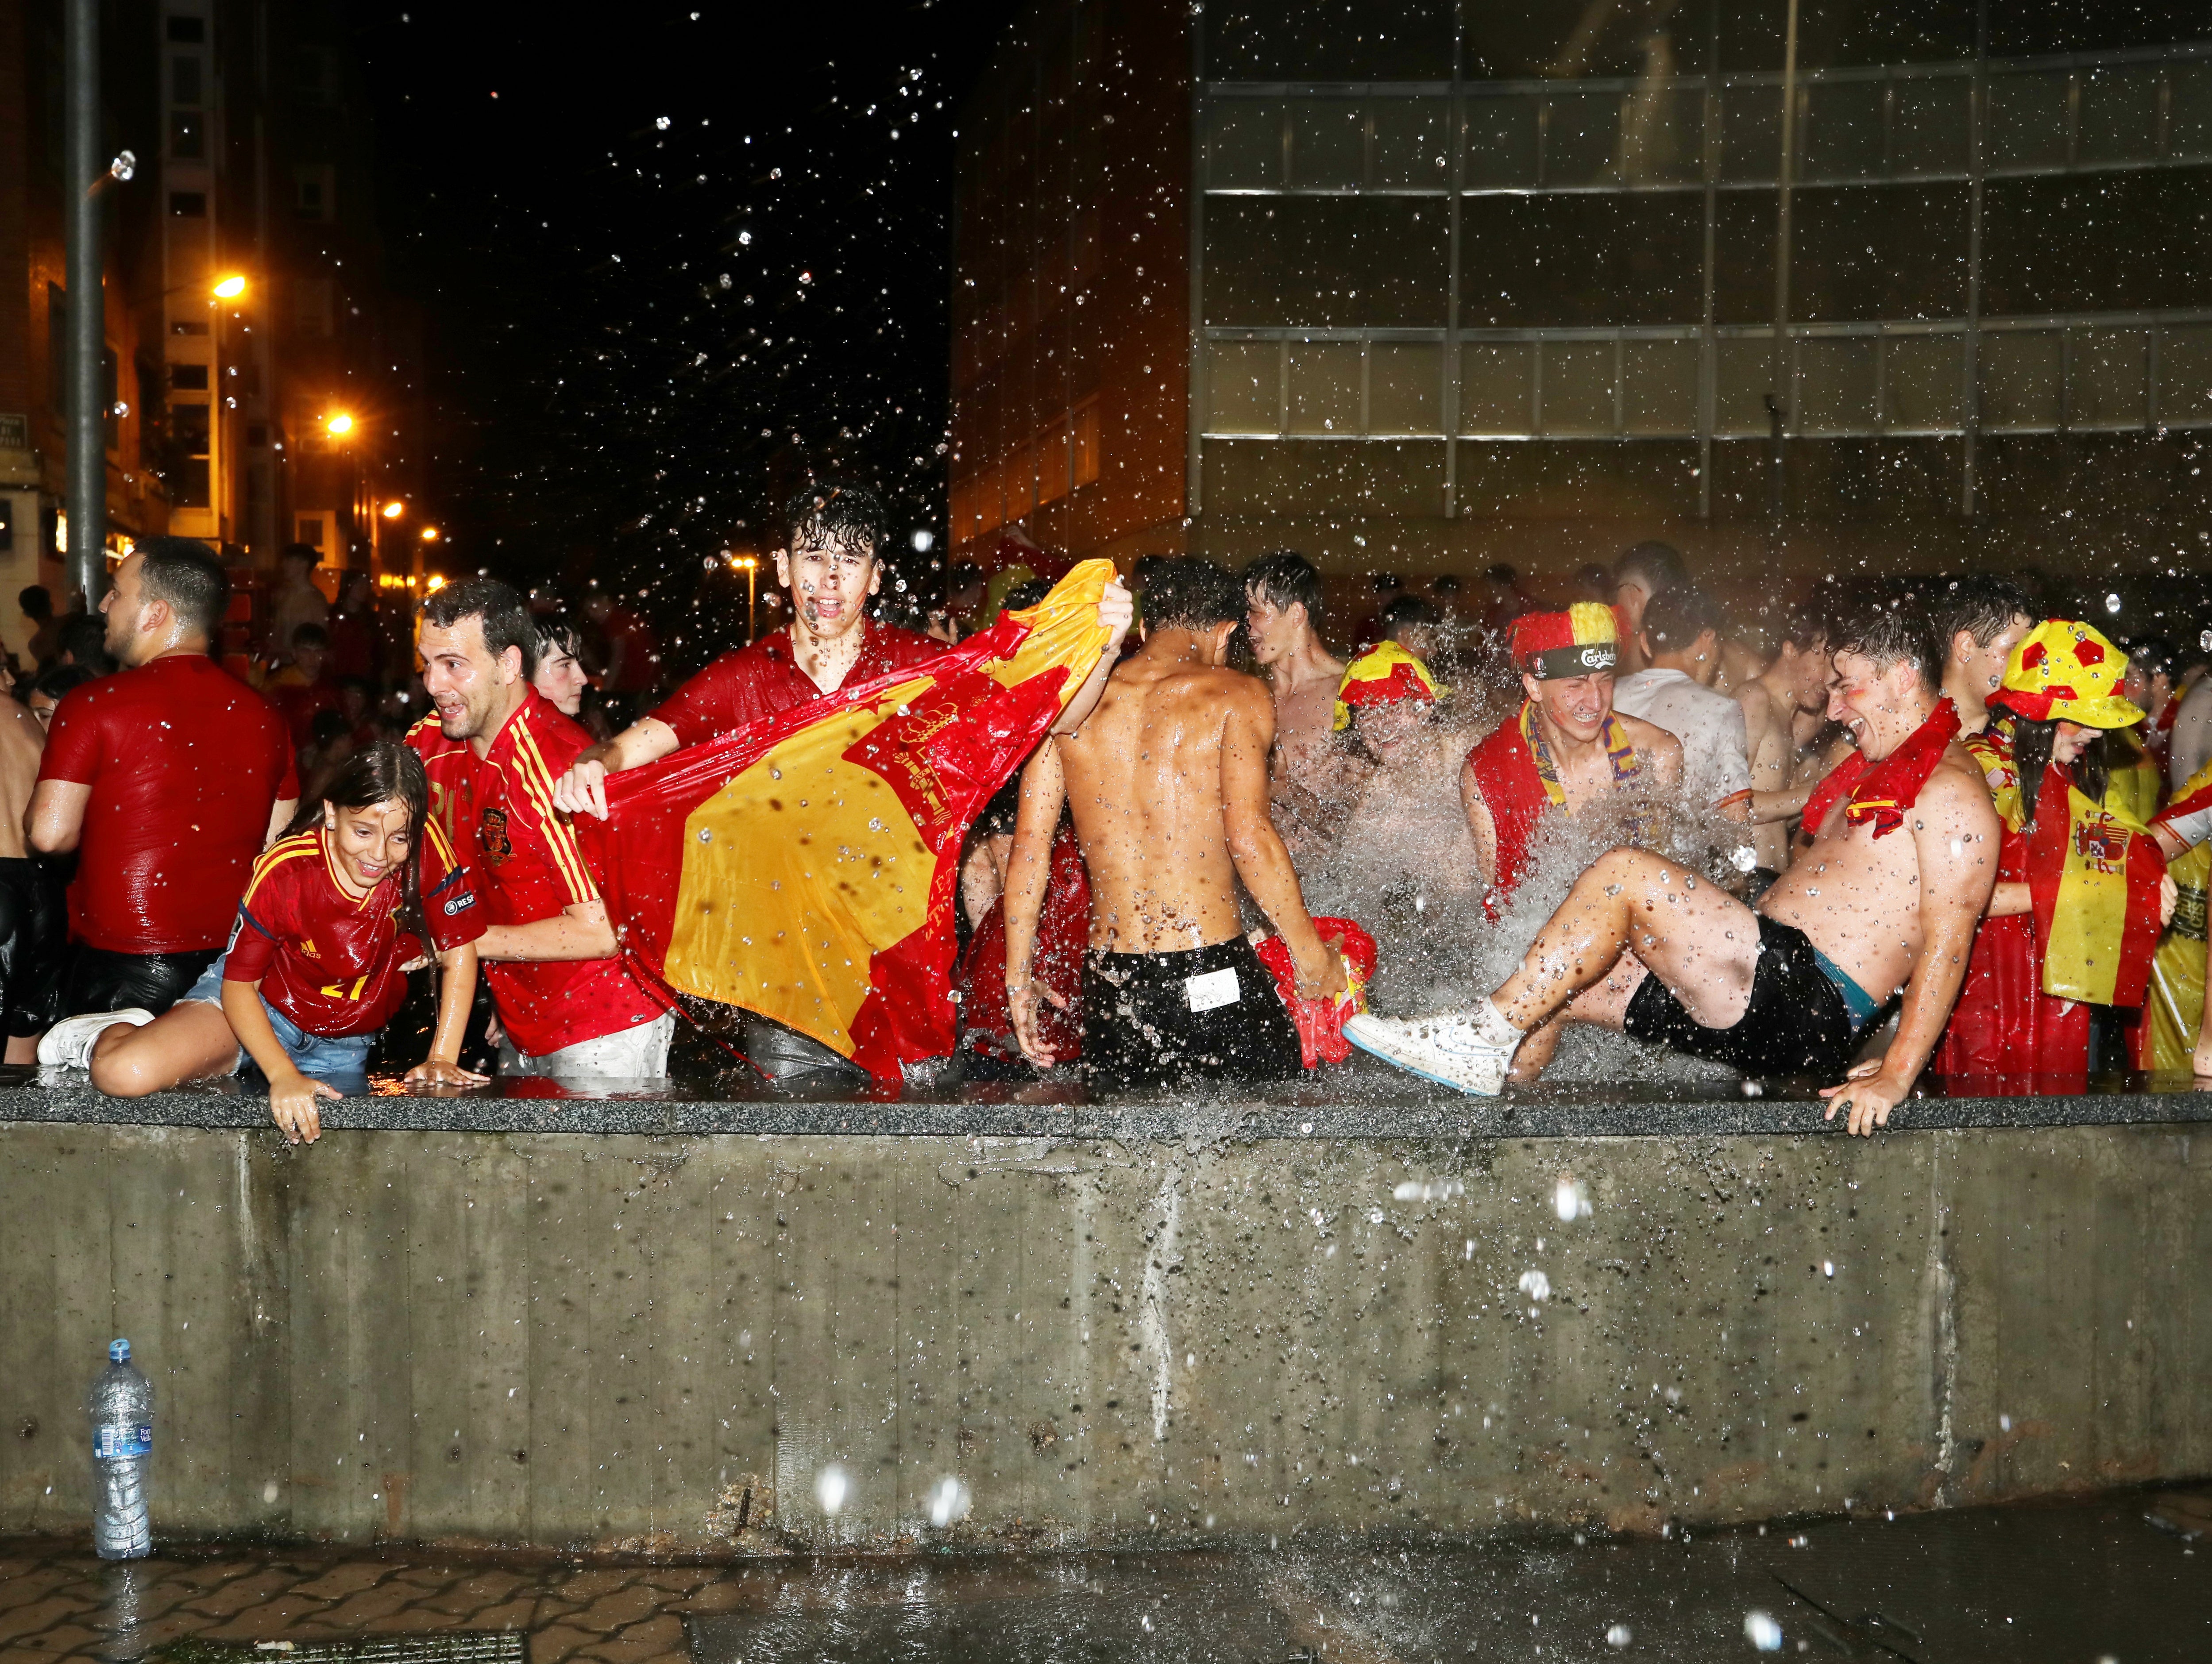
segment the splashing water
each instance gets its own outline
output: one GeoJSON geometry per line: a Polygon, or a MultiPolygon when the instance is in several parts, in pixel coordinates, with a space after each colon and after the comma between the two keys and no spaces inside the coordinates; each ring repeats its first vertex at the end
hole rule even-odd
{"type": "Polygon", "coordinates": [[[972,1503],[968,1487],[956,1476],[945,1475],[932,1487],[928,1496],[928,1516],[932,1526],[942,1528],[967,1517],[972,1503]]]}
{"type": "Polygon", "coordinates": [[[1425,1201],[1450,1199],[1463,1194],[1464,1182],[1456,1179],[1408,1180],[1401,1182],[1393,1189],[1394,1199],[1400,1201],[1425,1201]]]}
{"type": "Polygon", "coordinates": [[[851,1486],[848,1476],[841,1466],[832,1463],[820,1470],[816,1477],[815,1488],[817,1500],[824,1514],[833,1517],[841,1513],[850,1497],[851,1486]]]}
{"type": "Polygon", "coordinates": [[[1633,1636],[1630,1626],[1625,1624],[1615,1624],[1607,1629],[1605,1637],[1607,1643],[1616,1649],[1625,1649],[1632,1643],[1633,1636]]]}
{"type": "Polygon", "coordinates": [[[1569,1175],[1562,1175],[1555,1188],[1553,1205],[1559,1220],[1569,1223],[1591,1216],[1594,1211],[1584,1185],[1569,1175]]]}
{"type": "Polygon", "coordinates": [[[1763,1652],[1779,1651],[1783,1646],[1784,1633],[1780,1625],[1771,1615],[1762,1610],[1752,1610],[1746,1614],[1743,1625],[1746,1637],[1756,1649],[1763,1652]]]}
{"type": "Polygon", "coordinates": [[[1540,1303],[1547,1299],[1552,1291],[1547,1274],[1541,1270],[1531,1269],[1522,1273],[1518,1285],[1520,1291],[1534,1301],[1540,1303]]]}

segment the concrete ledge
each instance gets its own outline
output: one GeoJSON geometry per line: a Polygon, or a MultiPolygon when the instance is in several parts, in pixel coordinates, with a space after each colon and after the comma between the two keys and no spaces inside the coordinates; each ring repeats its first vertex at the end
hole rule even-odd
{"type": "MultiPolygon", "coordinates": [[[[1048,1137],[1173,1140],[1190,1135],[1257,1139],[1517,1138],[1780,1134],[1841,1135],[1809,1081],[1516,1090],[1498,1100],[1464,1097],[1358,1057],[1314,1082],[1276,1090],[1268,1096],[1087,1098],[1079,1087],[969,1085],[890,1100],[805,1100],[775,1096],[751,1080],[724,1078],[699,1089],[652,1087],[590,1091],[525,1076],[451,1096],[410,1096],[395,1077],[378,1078],[369,1091],[323,1106],[324,1127],[337,1130],[701,1134],[1048,1137]]],[[[1893,1116],[1889,1135],[1923,1130],[2183,1123],[2212,1120],[2212,1091],[2197,1090],[2188,1077],[2099,1077],[2086,1093],[2078,1077],[1933,1082],[1893,1116]]],[[[130,1101],[94,1091],[82,1072],[0,1067],[0,1121],[217,1128],[268,1127],[266,1096],[227,1082],[130,1101]]]]}
{"type": "MultiPolygon", "coordinates": [[[[154,1102],[223,1107],[246,1124],[226,1127],[0,1121],[0,1532],[81,1529],[89,1504],[81,1397],[112,1334],[129,1334],[159,1392],[153,1508],[163,1533],[752,1552],[921,1541],[1103,1546],[1300,1533],[1462,1533],[1521,1521],[1627,1527],[1984,1502],[2212,1473],[2212,1166],[2195,1122],[1926,1128],[1869,1139],[1810,1136],[1802,1102],[1551,1106],[1547,1115],[1597,1117],[1604,1130],[1498,1136],[1469,1126],[1463,1104],[1318,1101],[1258,1111],[1299,1131],[1273,1138],[1231,1106],[979,1107],[1061,1127],[1055,1134],[349,1130],[293,1150],[260,1123],[261,1101],[206,1092],[154,1102]],[[967,1518],[933,1527],[929,1499],[947,1479],[965,1488],[967,1518]],[[1721,1131],[1697,1116],[1791,1115],[1790,1131],[1721,1131]],[[848,1497],[834,1515],[818,1500],[835,1465],[848,1497]],[[1692,1131],[1630,1130],[1651,1113],[1692,1131]],[[1439,1131],[1389,1130],[1418,1113],[1439,1131]]],[[[978,1105],[559,1104],[515,1098],[422,1101],[425,1108],[538,1114],[969,1115],[978,1105]]],[[[2120,1093],[2071,1104],[2106,1114],[2194,1109],[2203,1099],[2120,1093]]],[[[66,1097],[14,1090],[11,1113],[66,1097]]]]}

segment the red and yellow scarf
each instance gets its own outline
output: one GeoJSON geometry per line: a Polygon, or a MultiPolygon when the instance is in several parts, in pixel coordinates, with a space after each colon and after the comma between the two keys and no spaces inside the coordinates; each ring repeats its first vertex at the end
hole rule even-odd
{"type": "MultiPolygon", "coordinates": [[[[1565,807],[1568,800],[1535,715],[1536,708],[1533,701],[1524,701],[1518,717],[1519,729],[1548,801],[1553,807],[1565,807]]],[[[1601,733],[1616,789],[1620,789],[1640,777],[1641,762],[1616,714],[1607,713],[1601,733]]]]}
{"type": "Polygon", "coordinates": [[[1946,696],[1897,750],[1875,763],[1856,750],[1824,777],[1808,799],[1802,823],[1809,834],[1816,837],[1827,813],[1839,797],[1848,794],[1846,820],[1852,826],[1872,823],[1875,839],[1898,829],[1961,725],[1955,706],[1946,696]]]}

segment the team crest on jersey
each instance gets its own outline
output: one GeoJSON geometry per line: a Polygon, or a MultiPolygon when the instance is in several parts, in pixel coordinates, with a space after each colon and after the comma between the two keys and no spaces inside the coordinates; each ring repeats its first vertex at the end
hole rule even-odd
{"type": "Polygon", "coordinates": [[[479,844],[487,864],[494,868],[503,865],[514,853],[508,830],[508,814],[504,809],[488,807],[483,811],[479,821],[479,844]]]}

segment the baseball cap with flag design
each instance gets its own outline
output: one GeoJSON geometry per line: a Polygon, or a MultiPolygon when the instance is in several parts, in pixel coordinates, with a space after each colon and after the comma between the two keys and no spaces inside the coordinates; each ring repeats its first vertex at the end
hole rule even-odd
{"type": "Polygon", "coordinates": [[[1510,643],[1512,659],[1519,670],[1539,679],[1571,678],[1613,670],[1617,662],[1618,629],[1614,609],[1602,604],[1583,602],[1560,611],[1528,613],[1513,621],[1510,643]]]}
{"type": "Polygon", "coordinates": [[[1340,680],[1333,728],[1340,732],[1349,727],[1352,708],[1380,707],[1411,700],[1435,704],[1448,690],[1439,686],[1425,665],[1396,642],[1388,640],[1350,664],[1340,680]]]}
{"type": "Polygon", "coordinates": [[[2069,722],[2101,730],[2124,729],[2143,720],[2146,714],[2118,692],[2129,668],[2128,657],[2095,629],[2080,621],[2053,619],[2040,622],[2012,650],[2001,689],[1986,702],[2031,720],[2069,722]]]}

